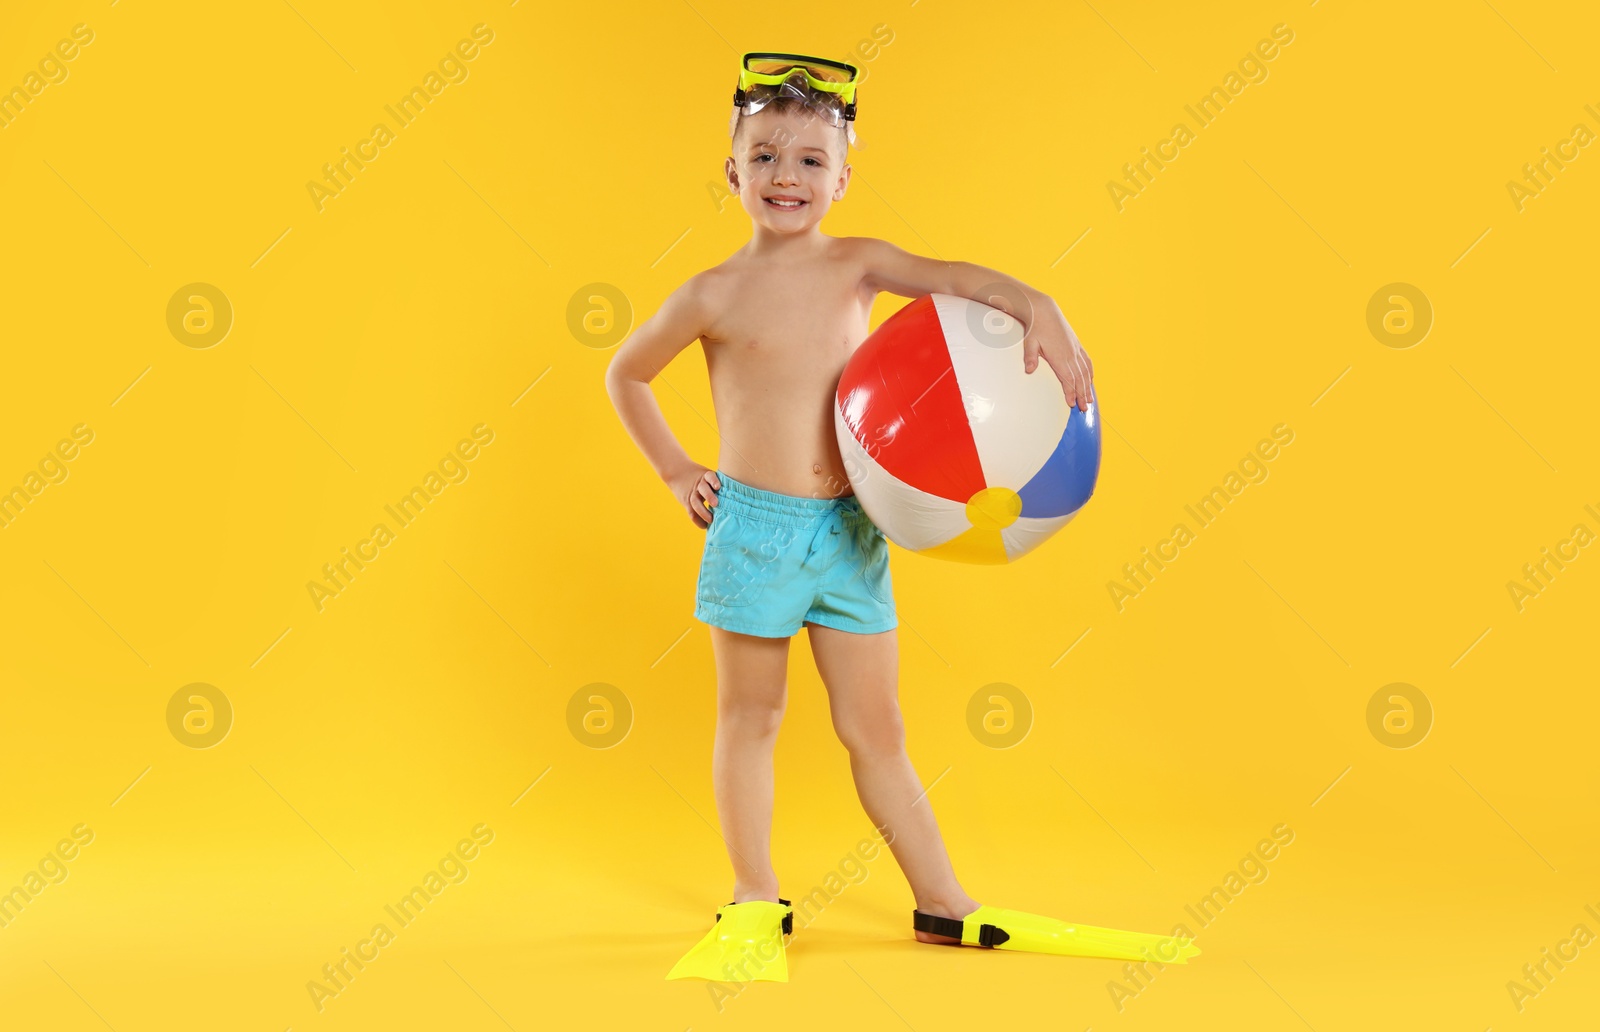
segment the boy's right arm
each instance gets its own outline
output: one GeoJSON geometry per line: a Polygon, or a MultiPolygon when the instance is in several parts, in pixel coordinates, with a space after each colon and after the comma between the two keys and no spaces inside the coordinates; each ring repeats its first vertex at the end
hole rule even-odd
{"type": "Polygon", "coordinates": [[[698,527],[708,528],[720,482],[713,470],[693,461],[673,435],[649,384],[672,359],[701,336],[709,322],[703,281],[698,275],[681,286],[623,343],[607,369],[605,379],[607,391],[625,428],[659,477],[666,483],[698,527]]]}

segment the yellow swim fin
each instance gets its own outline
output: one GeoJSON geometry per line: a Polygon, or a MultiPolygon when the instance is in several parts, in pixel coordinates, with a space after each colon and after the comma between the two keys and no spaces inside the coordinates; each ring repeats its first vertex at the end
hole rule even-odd
{"type": "Polygon", "coordinates": [[[700,941],[683,956],[666,976],[668,980],[694,978],[716,981],[746,983],[756,980],[788,982],[784,937],[792,933],[793,912],[789,901],[780,899],[777,903],[761,900],[726,904],[718,909],[715,924],[700,941]]]}
{"type": "Polygon", "coordinates": [[[1073,956],[1183,964],[1200,952],[1189,938],[1156,935],[1067,922],[1035,914],[980,905],[977,910],[961,919],[939,917],[913,910],[913,923],[916,930],[960,939],[963,944],[1000,949],[1073,956]]]}

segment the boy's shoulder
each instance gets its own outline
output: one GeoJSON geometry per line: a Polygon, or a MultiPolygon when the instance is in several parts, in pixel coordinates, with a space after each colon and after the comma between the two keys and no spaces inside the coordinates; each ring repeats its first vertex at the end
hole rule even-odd
{"type": "Polygon", "coordinates": [[[869,260],[881,252],[883,248],[890,246],[887,242],[878,238],[866,236],[833,237],[833,259],[851,259],[859,261],[869,260]]]}
{"type": "Polygon", "coordinates": [[[692,275],[673,291],[673,298],[682,303],[692,305],[702,310],[715,307],[717,303],[731,289],[736,278],[736,270],[729,267],[727,260],[718,265],[707,268],[692,275]]]}
{"type": "Polygon", "coordinates": [[[880,238],[866,236],[838,237],[838,259],[852,262],[866,275],[886,261],[892,259],[898,250],[897,246],[880,238]]]}
{"type": "Polygon", "coordinates": [[[737,293],[743,279],[751,269],[750,260],[741,248],[716,265],[708,267],[692,275],[673,291],[673,297],[683,303],[693,305],[703,310],[717,308],[727,301],[730,295],[737,293]]]}
{"type": "Polygon", "coordinates": [[[837,244],[854,252],[858,252],[865,249],[871,249],[884,245],[886,242],[878,238],[866,236],[850,236],[834,238],[837,244]]]}

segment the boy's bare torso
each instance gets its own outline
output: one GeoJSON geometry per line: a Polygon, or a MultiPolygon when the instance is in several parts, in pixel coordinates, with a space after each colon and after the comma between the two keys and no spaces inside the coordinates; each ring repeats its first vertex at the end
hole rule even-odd
{"type": "Polygon", "coordinates": [[[701,335],[720,438],[718,469],[751,486],[791,495],[831,498],[852,493],[837,443],[833,411],[837,385],[848,359],[867,335],[874,293],[865,286],[862,264],[849,238],[824,237],[825,245],[812,255],[777,259],[758,258],[741,251],[702,275],[706,309],[712,313],[708,327],[701,335]]]}

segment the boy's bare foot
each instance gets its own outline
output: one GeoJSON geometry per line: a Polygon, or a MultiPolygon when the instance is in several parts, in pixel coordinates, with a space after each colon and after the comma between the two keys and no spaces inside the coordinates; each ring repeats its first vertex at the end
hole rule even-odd
{"type": "MultiPolygon", "coordinates": [[[[930,901],[918,904],[916,909],[930,915],[960,920],[977,910],[979,906],[978,902],[967,896],[951,905],[940,901],[930,901]]],[[[914,934],[919,942],[948,945],[961,945],[961,939],[915,929],[914,934]]]]}

